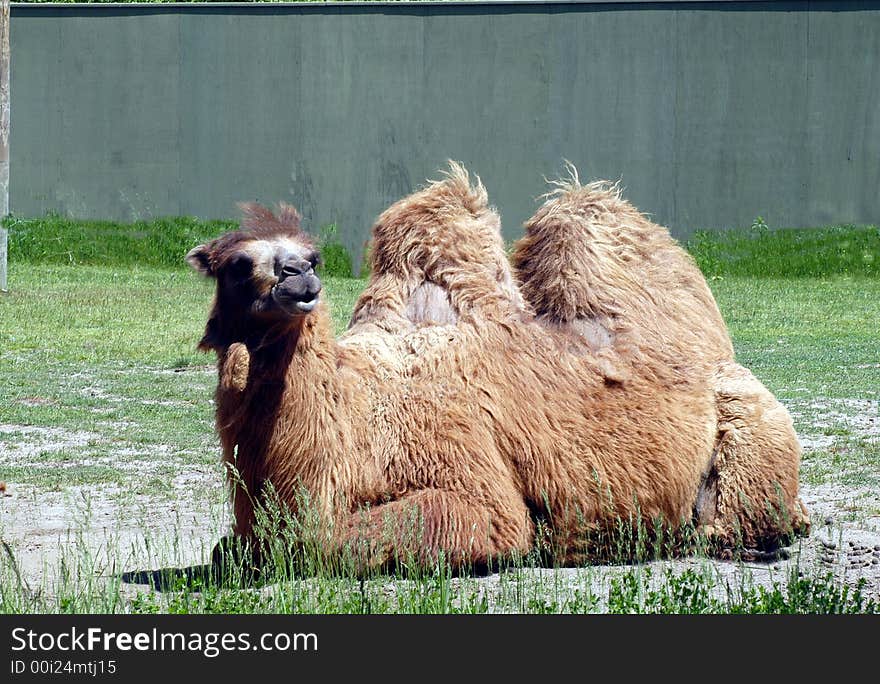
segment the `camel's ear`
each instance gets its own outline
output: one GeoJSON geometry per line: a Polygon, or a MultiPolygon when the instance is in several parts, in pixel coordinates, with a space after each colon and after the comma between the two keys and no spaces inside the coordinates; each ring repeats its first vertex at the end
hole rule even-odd
{"type": "Polygon", "coordinates": [[[192,268],[203,275],[208,276],[214,276],[210,261],[209,255],[209,251],[206,245],[199,245],[188,252],[185,258],[192,268]]]}

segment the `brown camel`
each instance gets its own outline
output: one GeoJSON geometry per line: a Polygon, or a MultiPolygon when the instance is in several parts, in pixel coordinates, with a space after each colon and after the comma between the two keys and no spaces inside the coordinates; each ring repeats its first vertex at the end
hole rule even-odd
{"type": "MultiPolygon", "coordinates": [[[[379,566],[409,554],[429,563],[442,553],[455,566],[478,564],[533,548],[537,520],[554,536],[558,562],[579,561],[585,540],[626,520],[675,526],[691,521],[700,498],[725,488],[720,456],[713,461],[720,476],[709,482],[719,426],[715,372],[705,362],[682,359],[673,373],[653,355],[598,355],[569,332],[535,318],[513,282],[482,186],[471,188],[464,172],[454,169],[450,177],[391,207],[376,224],[373,280],[355,312],[353,328],[336,341],[313,268],[318,257],[293,208],[283,206],[278,216],[251,204],[240,229],[192,250],[186,258],[197,270],[217,280],[217,293],[200,347],[218,355],[217,422],[234,497],[235,534],[251,542],[256,534],[256,513],[272,493],[295,516],[305,498],[316,509],[330,552],[365,539],[364,565],[379,566]],[[419,246],[406,241],[406,226],[420,226],[430,239],[419,246]],[[403,243],[382,252],[382,235],[394,237],[396,225],[403,243]]],[[[756,531],[756,544],[774,543],[788,534],[787,482],[780,482],[780,492],[759,504],[774,512],[774,526],[756,531]]]]}

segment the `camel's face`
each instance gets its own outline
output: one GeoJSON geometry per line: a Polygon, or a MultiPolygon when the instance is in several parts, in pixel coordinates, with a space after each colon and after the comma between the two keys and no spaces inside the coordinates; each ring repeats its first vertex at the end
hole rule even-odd
{"type": "Polygon", "coordinates": [[[200,347],[222,349],[235,342],[246,342],[278,324],[293,323],[307,316],[317,305],[322,285],[314,270],[319,261],[319,254],[302,235],[277,233],[264,236],[238,230],[188,252],[187,260],[196,270],[217,280],[217,292],[214,306],[200,347]]]}
{"type": "Polygon", "coordinates": [[[320,260],[317,251],[285,236],[272,239],[258,239],[244,242],[227,260],[228,268],[222,268],[218,276],[218,288],[238,289],[240,294],[252,297],[254,312],[265,315],[298,316],[311,312],[317,304],[322,285],[314,270],[320,260]]]}

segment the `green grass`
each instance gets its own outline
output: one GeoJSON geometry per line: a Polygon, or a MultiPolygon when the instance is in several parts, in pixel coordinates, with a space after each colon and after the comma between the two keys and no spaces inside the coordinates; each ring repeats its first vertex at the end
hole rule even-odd
{"type": "MultiPolygon", "coordinates": [[[[55,452],[46,452],[50,463],[40,464],[39,452],[30,456],[28,467],[14,467],[0,456],[0,480],[43,484],[50,488],[66,482],[124,482],[119,467],[108,467],[115,460],[122,460],[130,478],[139,473],[156,473],[158,466],[152,455],[159,451],[171,460],[208,465],[216,463],[210,400],[214,386],[213,357],[194,349],[201,335],[212,296],[212,283],[190,271],[135,267],[59,266],[15,261],[9,265],[9,292],[0,297],[0,424],[30,426],[62,430],[57,441],[76,449],[79,459],[104,462],[101,468],[59,470],[51,467],[55,452]],[[84,445],[73,438],[80,433],[86,435],[84,445]]],[[[336,331],[344,330],[355,298],[364,285],[362,281],[324,278],[336,331]]],[[[139,491],[148,491],[150,479],[139,478],[129,485],[139,491]]]]}
{"type": "MultiPolygon", "coordinates": [[[[7,217],[3,222],[8,231],[8,247],[11,260],[46,265],[103,265],[121,268],[126,266],[185,269],[184,255],[192,248],[237,227],[234,221],[214,220],[206,221],[190,217],[168,217],[130,223],[72,219],[55,215],[38,218],[7,217]]],[[[322,265],[319,271],[326,276],[350,278],[352,274],[352,260],[347,248],[338,240],[336,224],[328,224],[318,228],[315,236],[322,253],[322,265]]]]}
{"type": "Polygon", "coordinates": [[[860,277],[833,276],[825,278],[807,278],[787,279],[751,277],[729,277],[710,281],[710,285],[731,331],[739,362],[748,367],[783,398],[816,395],[830,397],[864,397],[878,388],[877,322],[880,318],[880,279],[860,277]]]}
{"type": "MultiPolygon", "coordinates": [[[[515,613],[574,614],[599,612],[633,614],[836,614],[877,612],[877,603],[863,593],[862,588],[843,585],[829,575],[782,577],[770,588],[745,582],[739,587],[718,591],[717,579],[708,571],[687,570],[677,573],[668,569],[656,575],[650,566],[642,569],[626,569],[597,584],[589,573],[575,574],[562,584],[522,568],[513,568],[498,589],[508,609],[515,613]]],[[[490,611],[490,598],[476,580],[447,577],[439,570],[431,576],[396,582],[390,591],[387,579],[377,578],[362,582],[340,579],[307,583],[281,583],[270,592],[242,592],[209,585],[200,586],[198,594],[185,587],[165,595],[141,594],[134,600],[137,612],[188,613],[258,613],[262,612],[366,614],[370,613],[441,614],[482,614],[490,611]]]]}
{"type": "MultiPolygon", "coordinates": [[[[873,226],[833,226],[814,228],[771,230],[759,217],[748,230],[698,231],[685,244],[707,277],[750,276],[775,278],[822,277],[842,275],[875,277],[880,273],[880,228],[873,226]]],[[[43,264],[76,265],[151,266],[184,269],[183,255],[192,247],[236,226],[232,221],[205,221],[188,217],[161,218],[146,222],[127,223],[77,220],[56,216],[30,219],[8,217],[4,222],[9,231],[9,252],[12,260],[43,264]]],[[[350,253],[340,241],[337,224],[327,224],[317,229],[316,236],[322,251],[324,275],[351,278],[354,266],[350,253]]]]}
{"type": "Polygon", "coordinates": [[[843,275],[875,277],[880,274],[880,229],[876,226],[855,226],[847,225],[818,228],[784,229],[771,230],[759,217],[748,230],[698,231],[686,244],[707,277],[730,276],[753,276],[779,278],[806,277],[810,278],[843,275]]]}
{"type": "Polygon", "coordinates": [[[107,221],[88,221],[50,215],[42,218],[30,219],[7,217],[4,222],[8,232],[10,260],[44,264],[88,265],[105,264],[120,267],[128,265],[170,267],[184,267],[183,257],[189,249],[234,228],[235,224],[229,221],[207,221],[186,217],[160,218],[147,222],[123,223],[107,221]]]}
{"type": "MultiPolygon", "coordinates": [[[[707,563],[682,572],[660,565],[556,571],[533,567],[527,558],[488,581],[478,577],[452,577],[444,566],[358,580],[349,570],[302,558],[293,576],[285,558],[276,581],[249,589],[178,576],[170,590],[158,593],[119,582],[120,570],[186,566],[206,559],[227,522],[221,507],[225,499],[210,401],[216,380],[213,357],[195,351],[212,295],[211,284],[179,264],[182,253],[205,236],[184,220],[178,236],[142,245],[158,262],[173,261],[174,267],[138,264],[97,245],[87,249],[122,263],[92,265],[81,251],[71,265],[31,243],[32,257],[24,260],[23,237],[13,232],[8,294],[0,295],[0,476],[20,498],[9,502],[56,508],[66,495],[85,511],[66,533],[70,540],[37,580],[18,575],[23,549],[14,544],[0,551],[0,612],[477,612],[876,612],[876,600],[819,568],[800,568],[801,574],[779,574],[768,587],[744,578],[733,586],[707,563]],[[108,537],[97,549],[77,539],[93,539],[98,529],[108,537]],[[203,537],[186,536],[193,524],[203,537]]],[[[842,252],[830,250],[823,260],[826,276],[767,277],[804,261],[798,253],[778,256],[774,270],[756,261],[763,275],[718,273],[709,282],[731,329],[738,357],[788,405],[800,434],[824,442],[805,453],[801,476],[805,483],[871,491],[880,490],[880,443],[857,422],[876,408],[880,383],[875,321],[880,320],[880,280],[867,270],[854,274],[842,252]]],[[[324,277],[336,333],[342,332],[364,280],[324,277]]],[[[849,513],[854,519],[880,513],[857,506],[849,513]]],[[[12,532],[0,514],[0,541],[12,532]]],[[[740,244],[735,254],[754,253],[753,245],[740,244]]]]}
{"type": "MultiPolygon", "coordinates": [[[[4,314],[0,322],[0,344],[4,350],[43,358],[45,362],[136,363],[173,369],[212,362],[210,358],[194,350],[203,329],[213,294],[213,282],[188,269],[168,269],[137,266],[87,266],[69,267],[15,260],[9,266],[9,290],[0,301],[4,314]]],[[[363,281],[325,277],[329,305],[338,331],[344,329],[355,298],[363,286],[363,281]]]]}

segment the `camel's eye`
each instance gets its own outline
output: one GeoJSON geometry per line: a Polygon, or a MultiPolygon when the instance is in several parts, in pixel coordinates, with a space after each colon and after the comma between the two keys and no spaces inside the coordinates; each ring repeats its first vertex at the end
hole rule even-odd
{"type": "Polygon", "coordinates": [[[239,280],[247,278],[252,274],[253,263],[250,257],[245,254],[237,254],[229,260],[228,269],[229,277],[239,280]]]}
{"type": "Polygon", "coordinates": [[[317,268],[322,262],[319,253],[313,251],[307,258],[313,268],[317,268]]]}

